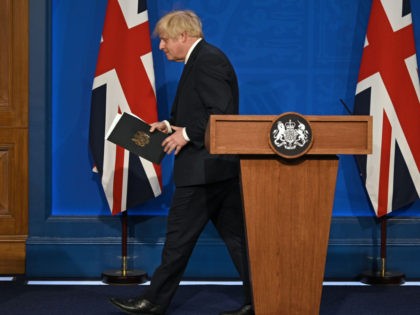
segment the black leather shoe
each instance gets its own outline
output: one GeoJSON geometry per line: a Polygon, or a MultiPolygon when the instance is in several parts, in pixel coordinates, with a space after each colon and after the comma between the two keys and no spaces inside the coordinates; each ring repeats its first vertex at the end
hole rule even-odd
{"type": "Polygon", "coordinates": [[[130,314],[151,315],[164,315],[164,310],[162,306],[154,304],[147,300],[142,298],[134,298],[126,299],[110,298],[110,302],[112,303],[122,310],[130,314]]]}
{"type": "Polygon", "coordinates": [[[254,310],[251,304],[246,304],[248,305],[244,305],[240,308],[236,310],[232,311],[228,311],[220,313],[220,315],[254,315],[254,310]]]}

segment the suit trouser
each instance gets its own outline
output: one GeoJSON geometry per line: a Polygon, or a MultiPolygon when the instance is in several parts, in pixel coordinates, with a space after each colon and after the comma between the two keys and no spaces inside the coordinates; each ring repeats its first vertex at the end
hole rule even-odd
{"type": "Polygon", "coordinates": [[[226,245],[234,264],[238,271],[244,285],[245,304],[251,303],[251,292],[249,278],[241,194],[239,180],[235,178],[227,181],[197,186],[177,187],[174,193],[171,207],[168,214],[166,240],[163,250],[161,263],[152,276],[150,285],[143,297],[155,303],[167,308],[180,282],[198,238],[208,222],[212,221],[226,245]]]}

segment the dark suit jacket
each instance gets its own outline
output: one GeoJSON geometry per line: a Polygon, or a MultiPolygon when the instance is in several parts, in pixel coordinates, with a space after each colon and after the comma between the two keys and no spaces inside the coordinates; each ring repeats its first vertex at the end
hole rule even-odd
{"type": "Polygon", "coordinates": [[[176,186],[187,186],[213,183],[238,176],[239,170],[239,161],[237,156],[219,155],[210,155],[205,147],[204,140],[207,123],[211,114],[238,114],[239,98],[237,78],[234,70],[230,62],[223,52],[203,39],[197,45],[192,52],[185,66],[179,82],[169,121],[173,125],[186,128],[187,133],[191,141],[179,152],[175,159],[174,170],[174,180],[176,186]]]}

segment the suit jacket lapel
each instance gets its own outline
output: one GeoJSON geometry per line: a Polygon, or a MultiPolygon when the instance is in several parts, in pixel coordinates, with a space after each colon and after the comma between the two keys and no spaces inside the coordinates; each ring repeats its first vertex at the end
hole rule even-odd
{"type": "Polygon", "coordinates": [[[189,73],[190,73],[196,58],[198,54],[205,42],[203,38],[196,46],[192,52],[188,60],[183,69],[178,85],[172,109],[173,116],[174,115],[176,114],[176,106],[177,108],[179,94],[189,73]]]}
{"type": "Polygon", "coordinates": [[[192,63],[188,62],[184,67],[182,72],[181,77],[178,83],[177,92],[181,90],[184,83],[186,79],[192,68],[192,63]]]}
{"type": "Polygon", "coordinates": [[[199,52],[204,44],[204,39],[202,39],[196,46],[193,50],[185,66],[184,67],[180,80],[179,79],[178,90],[180,90],[181,89],[186,77],[187,77],[190,72],[197,57],[199,52]]]}

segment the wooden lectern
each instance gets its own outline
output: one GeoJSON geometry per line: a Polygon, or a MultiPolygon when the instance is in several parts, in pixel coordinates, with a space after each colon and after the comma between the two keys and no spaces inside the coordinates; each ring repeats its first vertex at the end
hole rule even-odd
{"type": "Polygon", "coordinates": [[[211,115],[206,132],[206,146],[211,154],[240,154],[240,159],[243,199],[254,306],[256,315],[300,315],[319,314],[322,287],[329,235],[338,164],[337,154],[370,154],[372,149],[372,120],[370,116],[303,116],[311,124],[313,141],[312,145],[305,155],[297,159],[285,159],[277,155],[269,145],[269,134],[272,123],[276,116],[211,115]]]}

